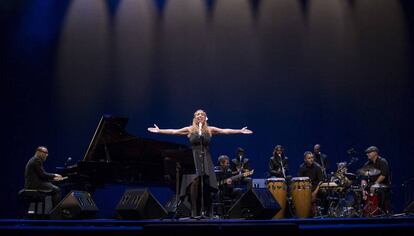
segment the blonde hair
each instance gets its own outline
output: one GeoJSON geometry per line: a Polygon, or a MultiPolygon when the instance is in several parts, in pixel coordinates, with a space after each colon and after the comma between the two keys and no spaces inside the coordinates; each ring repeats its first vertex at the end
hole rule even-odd
{"type": "Polygon", "coordinates": [[[208,133],[211,137],[211,133],[209,129],[208,130],[207,116],[206,112],[200,109],[198,109],[198,110],[194,112],[194,115],[191,127],[190,128],[190,133],[197,133],[199,128],[198,125],[196,117],[197,114],[201,112],[202,113],[203,113],[206,118],[205,119],[202,125],[202,133],[208,133]]]}

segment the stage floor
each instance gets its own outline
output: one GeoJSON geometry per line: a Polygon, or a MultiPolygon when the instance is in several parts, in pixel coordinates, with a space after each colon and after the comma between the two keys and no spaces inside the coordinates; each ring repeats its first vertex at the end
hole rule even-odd
{"type": "Polygon", "coordinates": [[[136,235],[190,235],[195,236],[208,235],[212,236],[223,235],[248,235],[252,236],[267,235],[284,235],[288,236],[299,235],[348,235],[352,236],[359,235],[414,235],[414,216],[397,216],[399,217],[375,218],[345,218],[300,219],[262,220],[243,220],[211,219],[185,219],[173,220],[169,219],[159,220],[122,220],[104,219],[82,220],[32,220],[4,219],[0,220],[0,229],[1,235],[73,235],[77,236],[84,235],[136,235]]]}

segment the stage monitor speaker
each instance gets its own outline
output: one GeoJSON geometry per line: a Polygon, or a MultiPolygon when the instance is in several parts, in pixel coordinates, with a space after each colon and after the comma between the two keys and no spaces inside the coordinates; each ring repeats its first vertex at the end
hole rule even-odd
{"type": "Polygon", "coordinates": [[[412,201],[412,202],[408,204],[406,208],[404,209],[404,213],[414,213],[414,201],[412,201]]]}
{"type": "Polygon", "coordinates": [[[93,217],[99,210],[95,204],[91,196],[88,192],[80,191],[71,191],[58,205],[53,208],[50,214],[50,219],[83,219],[93,217]]]}
{"type": "Polygon", "coordinates": [[[126,191],[120,200],[116,208],[119,218],[124,219],[158,219],[166,217],[167,213],[165,209],[147,189],[131,189],[126,191]]]}
{"type": "Polygon", "coordinates": [[[191,215],[191,206],[190,206],[183,201],[179,201],[177,212],[176,209],[177,208],[176,201],[176,196],[174,195],[164,206],[169,215],[174,215],[178,218],[190,217],[191,215]]]}
{"type": "Polygon", "coordinates": [[[281,208],[277,201],[275,199],[270,191],[266,188],[252,188],[243,194],[234,204],[229,210],[228,214],[229,218],[260,219],[269,219],[276,215],[281,208]]]}

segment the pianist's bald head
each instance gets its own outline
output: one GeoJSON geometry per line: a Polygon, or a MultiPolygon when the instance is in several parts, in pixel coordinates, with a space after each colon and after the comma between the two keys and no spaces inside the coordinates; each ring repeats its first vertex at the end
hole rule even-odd
{"type": "Polygon", "coordinates": [[[38,157],[44,161],[47,159],[48,155],[48,149],[44,146],[40,146],[36,148],[35,156],[38,157]]]}

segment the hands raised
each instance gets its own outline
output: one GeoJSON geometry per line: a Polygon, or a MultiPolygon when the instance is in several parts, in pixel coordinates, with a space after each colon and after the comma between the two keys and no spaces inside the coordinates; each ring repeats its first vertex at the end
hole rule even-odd
{"type": "Polygon", "coordinates": [[[241,130],[241,133],[244,134],[251,134],[254,132],[248,129],[247,130],[247,125],[245,128],[244,126],[241,130]]]}
{"type": "Polygon", "coordinates": [[[151,127],[147,128],[148,131],[154,133],[159,133],[160,131],[159,127],[155,124],[154,123],[154,127],[151,127]]]}

